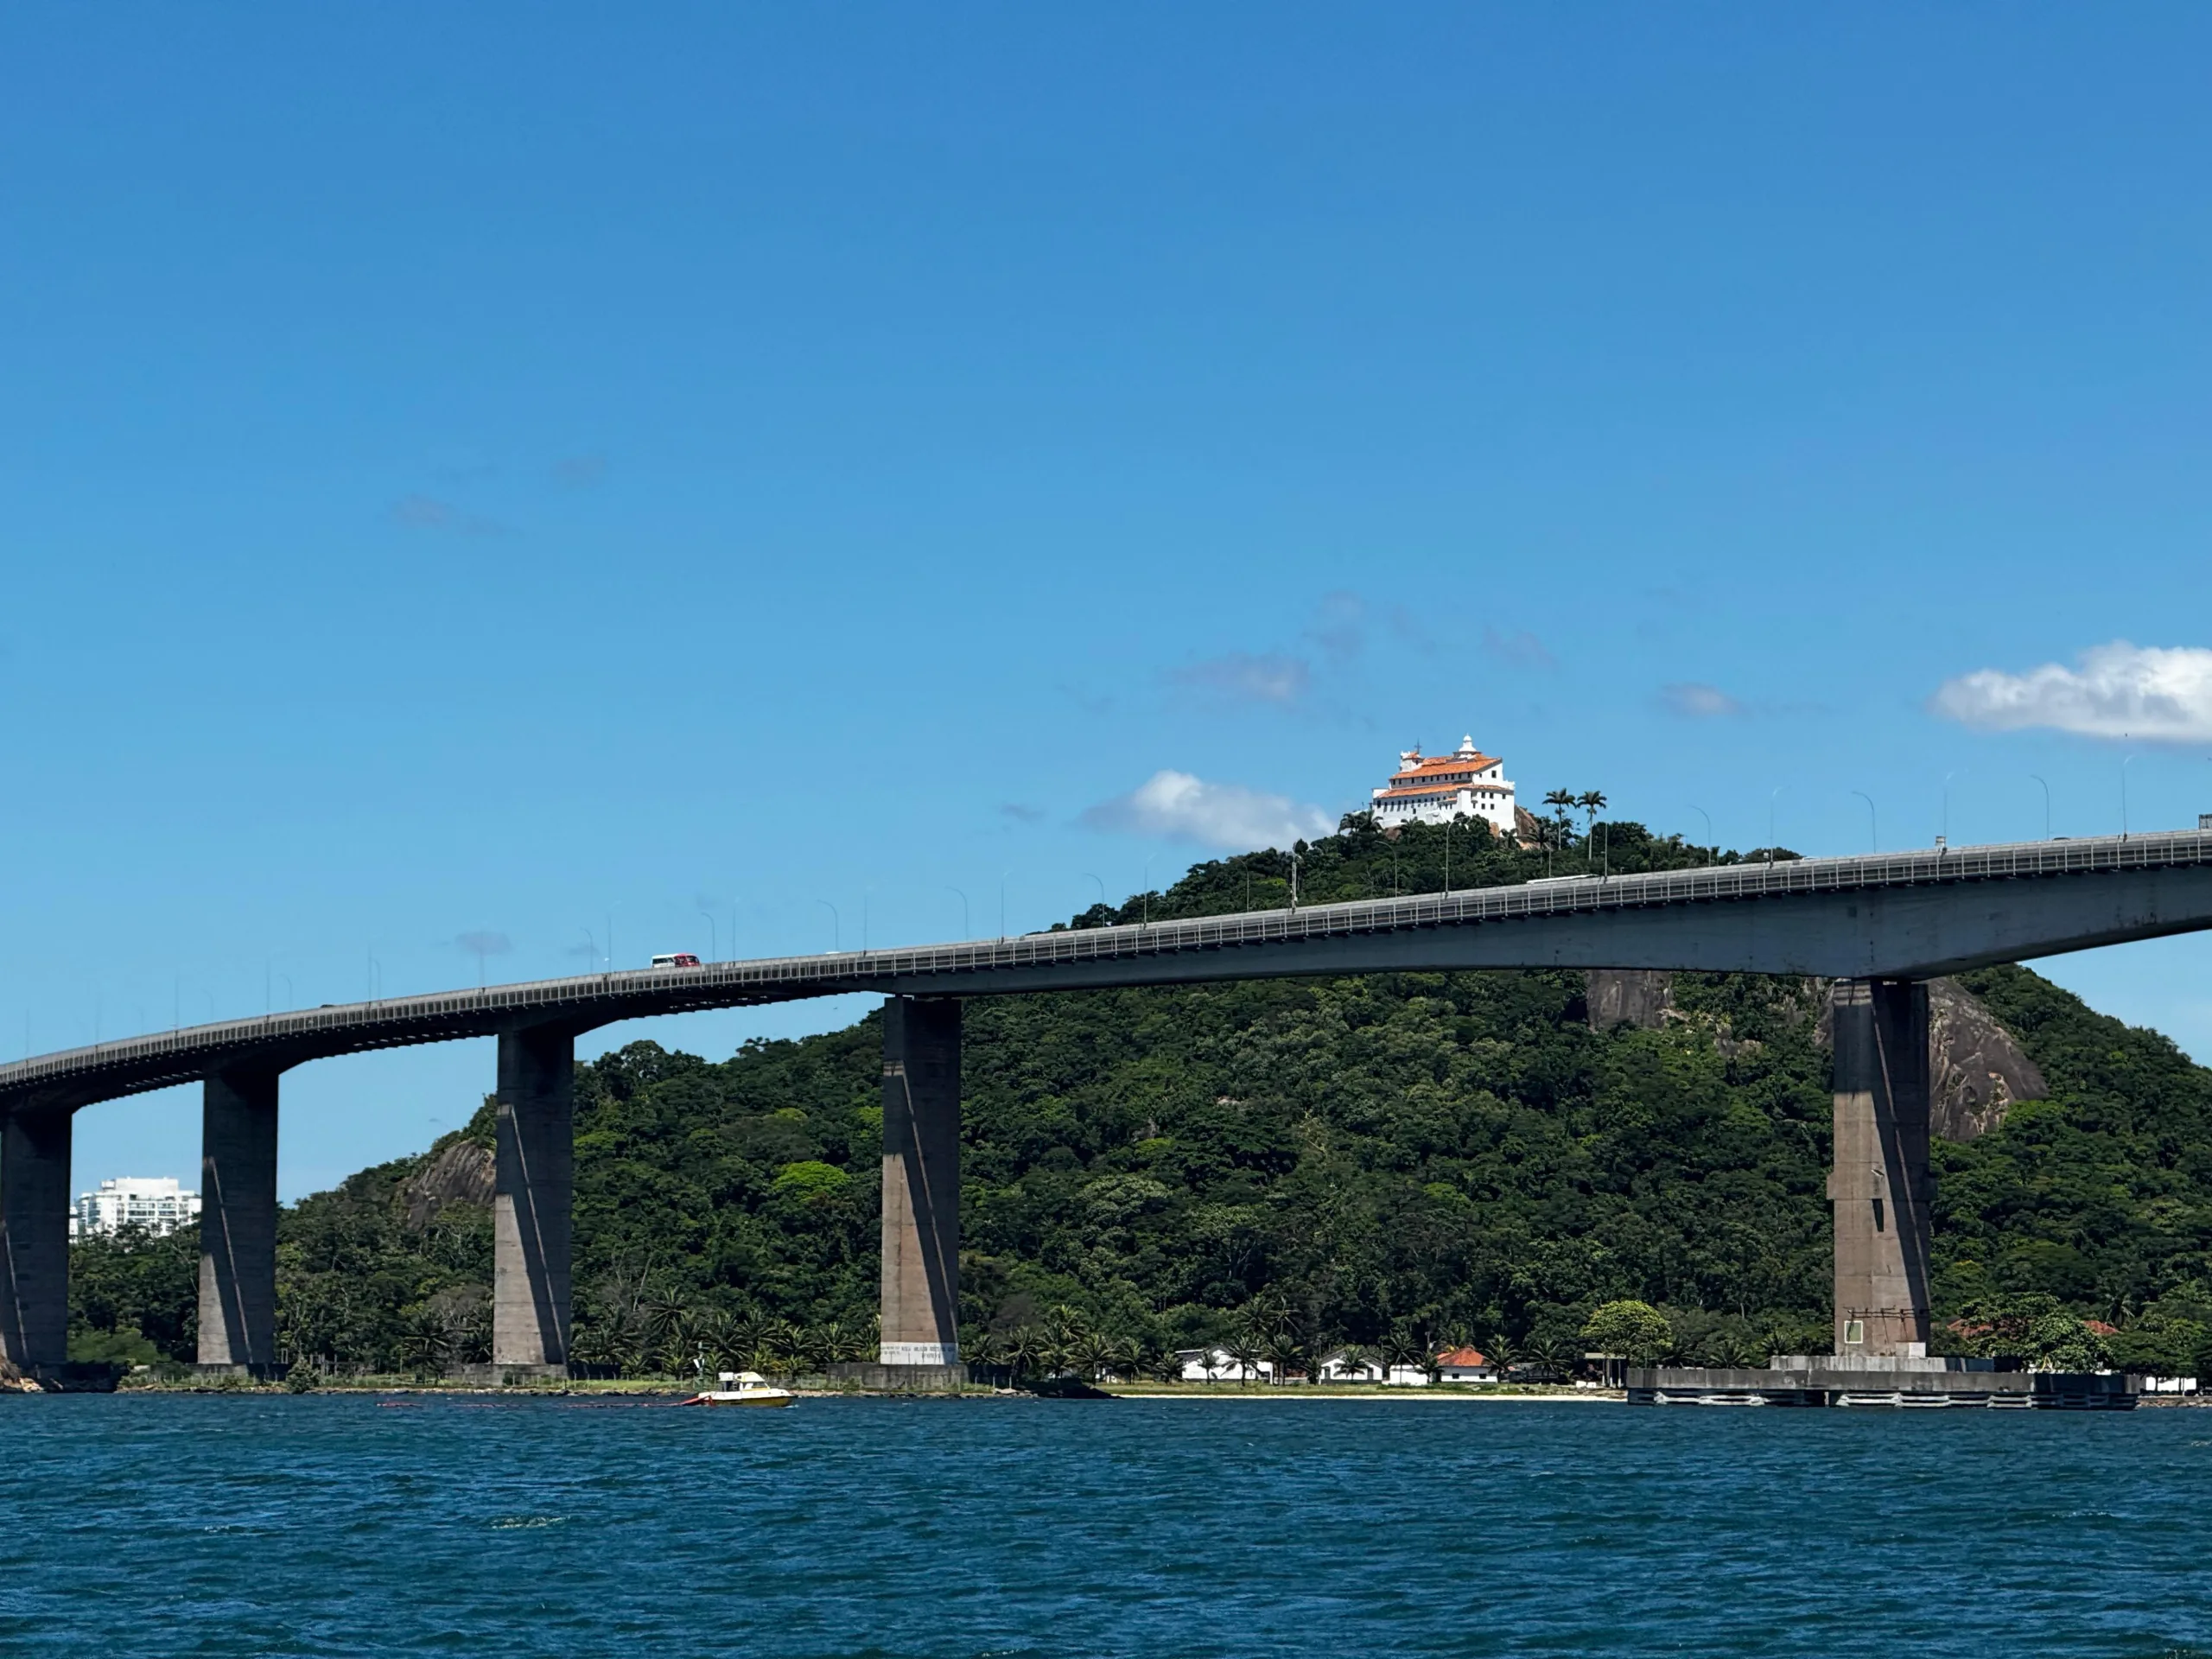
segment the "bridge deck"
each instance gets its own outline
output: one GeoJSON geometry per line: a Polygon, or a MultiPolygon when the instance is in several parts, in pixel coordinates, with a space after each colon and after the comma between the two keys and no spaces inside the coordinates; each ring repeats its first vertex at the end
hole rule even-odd
{"type": "Polygon", "coordinates": [[[690,969],[616,972],[345,1004],[169,1030],[0,1065],[0,1109],[33,1104],[73,1107],[235,1070],[276,1069],[346,1052],[479,1036],[550,1022],[580,1031],[624,1019],[857,992],[969,995],[1281,976],[1515,967],[1735,967],[1748,971],[1913,976],[2212,926],[2212,832],[2183,832],[1726,866],[1604,879],[1593,877],[969,942],[714,963],[690,969]],[[1714,906],[1729,906],[1735,922],[1719,930],[1690,918],[1714,906]],[[2002,906],[1987,903],[1992,883],[2014,884],[2002,906]]]}

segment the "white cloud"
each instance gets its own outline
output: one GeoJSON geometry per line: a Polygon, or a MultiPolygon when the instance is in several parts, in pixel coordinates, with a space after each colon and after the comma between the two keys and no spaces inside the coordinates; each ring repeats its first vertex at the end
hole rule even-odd
{"type": "Polygon", "coordinates": [[[1089,809],[1083,816],[1085,823],[1102,829],[1192,841],[1236,850],[1278,847],[1328,834],[1335,828],[1334,821],[1319,807],[1298,804],[1287,798],[1205,780],[1185,772],[1164,768],[1130,792],[1089,809]]]}
{"type": "Polygon", "coordinates": [[[1662,687],[1659,695],[1661,705],[1669,712],[1685,718],[1703,719],[1732,716],[1745,712],[1740,702],[1716,687],[1704,683],[1674,683],[1662,687]]]}
{"type": "Polygon", "coordinates": [[[1953,679],[1940,688],[1930,701],[1934,711],[1971,727],[1991,731],[2045,728],[2091,737],[2190,742],[2212,740],[2212,650],[2195,647],[2138,647],[2126,641],[2115,641],[2082,652],[2074,668],[2049,663],[2017,676],[1989,668],[1953,679]]]}

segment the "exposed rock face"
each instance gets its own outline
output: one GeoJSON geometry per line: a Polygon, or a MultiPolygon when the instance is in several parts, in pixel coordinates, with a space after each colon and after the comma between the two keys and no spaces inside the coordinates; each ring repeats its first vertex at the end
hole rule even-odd
{"type": "Polygon", "coordinates": [[[1515,810],[1515,828],[1514,836],[1519,845],[1526,850],[1541,847],[1542,827],[1537,817],[1526,808],[1516,804],[1515,810]]]}
{"type": "Polygon", "coordinates": [[[495,1185],[495,1163],[493,1153],[470,1141],[455,1141],[448,1145],[398,1188],[397,1197],[410,1229],[427,1227],[444,1208],[454,1202],[488,1206],[493,1198],[495,1185]]]}
{"type": "Polygon", "coordinates": [[[1665,970],[1633,970],[1595,969],[1586,973],[1586,999],[1589,1025],[1600,1033],[1624,1022],[1644,1030],[1660,1027],[1673,1011],[1672,973],[1665,970]]]}
{"type": "MultiPolygon", "coordinates": [[[[1954,980],[1940,978],[1929,982],[1931,1131],[1942,1139],[1965,1142],[2000,1125],[2012,1102],[2043,1098],[2048,1088],[2039,1070],[1983,1005],[1954,980]]],[[[1681,1018],[1673,1007],[1672,975],[1663,970],[1591,970],[1586,976],[1586,999],[1591,1028],[1602,1032],[1623,1023],[1652,1030],[1681,1018]]],[[[1815,982],[1822,1007],[1815,1031],[1815,1042],[1827,1047],[1831,1030],[1823,982],[1815,982]]],[[[1716,1038],[1726,1046],[1726,1032],[1716,1038]]]]}
{"type": "Polygon", "coordinates": [[[2000,1125],[2012,1101],[2043,1099],[2048,1089],[2042,1073],[1983,1005],[1951,979],[1941,978],[1929,982],[1931,1129],[1936,1135],[1955,1141],[1967,1141],[2000,1125]]]}

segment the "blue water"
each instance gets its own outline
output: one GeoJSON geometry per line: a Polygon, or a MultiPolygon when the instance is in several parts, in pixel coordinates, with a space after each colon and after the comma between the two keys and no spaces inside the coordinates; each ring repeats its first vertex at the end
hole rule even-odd
{"type": "Polygon", "coordinates": [[[0,1399],[0,1653],[336,1654],[887,1656],[1802,1653],[2152,1656],[2212,1648],[2212,1410],[2144,1410],[2127,1414],[1656,1410],[1587,1403],[1281,1401],[806,1401],[784,1412],[673,1410],[661,1402],[120,1395],[0,1399]]]}

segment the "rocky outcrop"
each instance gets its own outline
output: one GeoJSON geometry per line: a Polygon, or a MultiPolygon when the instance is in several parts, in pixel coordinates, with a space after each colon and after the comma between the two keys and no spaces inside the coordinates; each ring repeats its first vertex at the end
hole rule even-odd
{"type": "MultiPolygon", "coordinates": [[[[2037,1067],[1980,1001],[1952,979],[1929,981],[1930,1130],[1938,1137],[1953,1141],[1968,1141],[1999,1125],[2012,1102],[2044,1098],[2048,1088],[2037,1067]]],[[[1591,1028],[1604,1032],[1622,1024],[1652,1030],[1684,1017],[1675,1009],[1671,974],[1664,971],[1592,969],[1586,976],[1586,1003],[1591,1028]]],[[[1815,981],[1821,1010],[1815,1035],[1819,1046],[1828,1046],[1832,1033],[1823,983],[1815,981]]],[[[1719,1031],[1715,1040],[1729,1050],[1728,1033],[1719,1031]]]]}
{"type": "Polygon", "coordinates": [[[1593,1030],[1603,1032],[1624,1023],[1643,1029],[1655,1029],[1664,1024],[1674,1009],[1671,971],[1594,969],[1586,975],[1586,1001],[1588,1021],[1593,1030]]]}
{"type": "Polygon", "coordinates": [[[2048,1084],[2038,1069],[1982,1003],[1953,980],[1941,978],[1929,982],[1931,1131],[1943,1140],[1967,1141],[1999,1126],[2013,1101],[2043,1099],[2048,1084]]]}
{"type": "Polygon", "coordinates": [[[447,1206],[454,1204],[490,1205],[495,1190],[495,1161],[492,1151],[468,1141],[454,1141],[433,1154],[423,1166],[400,1185],[395,1196],[410,1227],[419,1230],[430,1224],[447,1206]]]}

